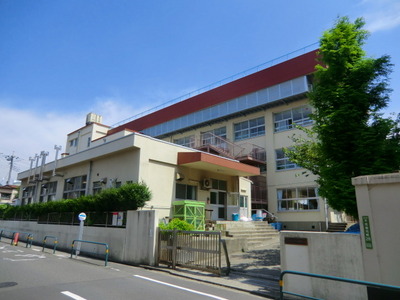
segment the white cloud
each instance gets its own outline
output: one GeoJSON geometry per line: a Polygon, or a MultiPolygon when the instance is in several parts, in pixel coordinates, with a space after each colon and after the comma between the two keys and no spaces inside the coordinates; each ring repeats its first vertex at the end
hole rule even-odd
{"type": "Polygon", "coordinates": [[[375,32],[385,30],[389,30],[394,28],[400,25],[400,2],[397,0],[366,0],[361,3],[366,8],[364,15],[363,15],[366,21],[366,29],[371,32],[375,32]]]}
{"type": "MultiPolygon", "coordinates": [[[[70,132],[84,124],[84,121],[79,114],[69,114],[43,113],[28,111],[16,108],[0,107],[2,114],[0,121],[1,137],[0,153],[4,155],[14,155],[19,158],[15,160],[15,164],[16,170],[22,171],[28,168],[30,164],[29,158],[42,151],[50,152],[48,160],[53,160],[55,154],[54,149],[54,145],[61,145],[64,150],[66,135],[70,132]]],[[[0,183],[4,184],[8,176],[9,168],[9,164],[2,155],[0,158],[0,183]]],[[[12,179],[16,179],[16,172],[12,171],[12,179]]]]}

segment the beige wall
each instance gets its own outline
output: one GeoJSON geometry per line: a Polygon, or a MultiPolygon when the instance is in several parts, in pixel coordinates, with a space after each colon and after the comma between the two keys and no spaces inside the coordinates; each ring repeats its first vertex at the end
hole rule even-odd
{"type": "MultiPolygon", "coordinates": [[[[281,271],[287,270],[339,277],[358,280],[364,280],[363,261],[361,255],[361,239],[359,234],[342,234],[326,233],[285,231],[281,231],[280,235],[281,255],[281,271]],[[301,239],[306,240],[307,245],[300,245],[290,244],[287,238],[301,239]]],[[[367,299],[366,291],[366,287],[328,280],[324,280],[307,277],[302,277],[288,274],[284,276],[284,290],[318,298],[319,299],[341,300],[345,299],[360,300],[367,299]]]]}
{"type": "Polygon", "coordinates": [[[200,133],[208,131],[225,126],[227,130],[227,139],[246,148],[251,144],[257,145],[266,149],[267,157],[267,170],[268,210],[278,216],[278,221],[287,222],[317,222],[326,223],[325,202],[319,197],[319,209],[315,211],[308,211],[284,212],[278,211],[277,200],[277,189],[295,187],[317,187],[316,181],[317,177],[307,172],[307,174],[301,174],[306,170],[301,168],[297,169],[276,171],[276,159],[275,150],[284,147],[289,147],[293,143],[291,138],[294,134],[306,137],[304,133],[296,129],[274,133],[274,114],[280,112],[306,105],[308,102],[307,98],[290,103],[279,105],[266,110],[248,114],[225,121],[202,127],[195,130],[191,130],[165,138],[172,143],[176,139],[189,136],[194,134],[197,144],[200,139],[200,133]],[[234,124],[256,118],[265,116],[266,135],[238,141],[234,141],[234,131],[233,133],[234,124]]]}
{"type": "Polygon", "coordinates": [[[399,233],[400,223],[400,173],[387,174],[364,176],[353,178],[352,182],[356,189],[357,204],[360,222],[362,241],[362,253],[365,271],[365,280],[386,284],[400,286],[400,237],[399,233]],[[363,218],[368,218],[369,224],[369,235],[371,238],[371,243],[367,248],[366,241],[367,228],[363,224],[363,218]]]}

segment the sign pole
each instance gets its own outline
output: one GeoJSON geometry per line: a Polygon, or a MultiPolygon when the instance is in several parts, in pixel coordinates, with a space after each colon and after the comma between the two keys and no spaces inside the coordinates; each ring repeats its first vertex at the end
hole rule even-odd
{"type": "MultiPolygon", "coordinates": [[[[78,240],[82,240],[83,235],[84,221],[86,218],[86,214],[82,212],[78,216],[78,218],[80,222],[78,237],[78,240]]],[[[81,242],[79,242],[77,243],[76,256],[78,256],[79,255],[81,246],[81,242]]]]}

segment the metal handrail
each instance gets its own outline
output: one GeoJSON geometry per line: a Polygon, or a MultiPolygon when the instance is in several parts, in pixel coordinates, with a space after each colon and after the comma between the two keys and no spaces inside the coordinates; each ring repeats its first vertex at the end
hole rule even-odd
{"type": "MultiPolygon", "coordinates": [[[[33,238],[33,234],[31,233],[17,231],[1,229],[0,232],[0,242],[1,240],[2,235],[3,237],[3,232],[8,232],[12,233],[11,241],[11,245],[15,245],[13,243],[15,234],[17,233],[21,234],[25,234],[27,236],[26,239],[26,247],[27,249],[29,245],[30,249],[32,246],[33,238]]],[[[16,243],[15,246],[17,245],[16,243]]]]}
{"type": "MultiPolygon", "coordinates": [[[[70,258],[74,257],[73,256],[75,242],[83,243],[87,243],[101,245],[105,246],[105,266],[107,266],[108,259],[109,253],[109,247],[107,243],[103,243],[99,242],[90,241],[75,239],[77,240],[73,240],[71,247],[71,254],[70,258]]],[[[76,254],[77,248],[76,250],[75,248],[75,256],[76,254]]]]}
{"type": "Polygon", "coordinates": [[[252,209],[252,213],[254,211],[260,210],[268,214],[267,215],[268,217],[268,215],[277,220],[278,218],[277,216],[270,212],[265,209],[252,209]]]}
{"type": "Polygon", "coordinates": [[[310,273],[294,271],[289,270],[281,271],[279,284],[280,286],[280,300],[284,300],[283,299],[284,294],[292,295],[304,298],[311,299],[315,299],[319,300],[321,299],[309,296],[299,294],[291,292],[283,291],[283,279],[284,275],[289,274],[318,278],[336,281],[349,283],[367,286],[386,289],[386,290],[390,290],[400,292],[400,286],[396,286],[365,281],[350,279],[339,277],[324,275],[310,273]]]}
{"type": "Polygon", "coordinates": [[[58,238],[54,236],[48,235],[46,235],[43,240],[42,251],[43,253],[44,251],[45,246],[47,239],[48,238],[50,238],[54,239],[53,246],[53,254],[55,254],[57,245],[58,243],[58,238]]]}

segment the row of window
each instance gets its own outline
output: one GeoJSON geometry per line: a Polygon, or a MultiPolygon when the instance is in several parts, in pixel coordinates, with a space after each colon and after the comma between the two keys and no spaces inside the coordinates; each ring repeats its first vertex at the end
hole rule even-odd
{"type": "Polygon", "coordinates": [[[290,188],[278,189],[277,191],[278,211],[296,211],[315,210],[319,210],[318,189],[315,187],[298,187],[294,188],[290,188]]]}
{"type": "MultiPolygon", "coordinates": [[[[310,119],[311,107],[307,105],[301,107],[274,114],[274,120],[275,132],[293,129],[295,124],[304,126],[312,124],[312,120],[310,119]]],[[[261,117],[234,124],[234,140],[238,141],[259,136],[265,135],[265,121],[264,117],[261,117]]],[[[208,132],[202,133],[201,141],[202,145],[210,144],[214,145],[218,144],[215,137],[220,137],[223,139],[227,139],[226,127],[221,127],[208,132]]],[[[173,143],[193,148],[195,145],[195,138],[193,134],[191,136],[175,139],[173,143]]]]}
{"type": "MultiPolygon", "coordinates": [[[[315,187],[298,187],[294,188],[290,188],[278,189],[277,193],[278,211],[296,211],[315,210],[319,210],[318,189],[315,187]]],[[[176,183],[176,199],[189,200],[197,200],[197,187],[195,186],[176,183]]],[[[216,193],[211,193],[210,204],[219,204],[223,205],[225,202],[224,198],[219,199],[216,193]]],[[[226,182],[220,181],[225,184],[219,187],[218,184],[218,180],[213,184],[213,188],[217,189],[222,188],[223,190],[226,186],[226,182]]]]}
{"type": "Polygon", "coordinates": [[[195,112],[154,126],[143,130],[143,133],[152,136],[157,137],[181,130],[202,123],[210,122],[211,121],[240,113],[247,110],[261,107],[269,103],[292,96],[302,94],[308,91],[308,82],[306,76],[302,76],[297,78],[239,97],[195,112]]]}

